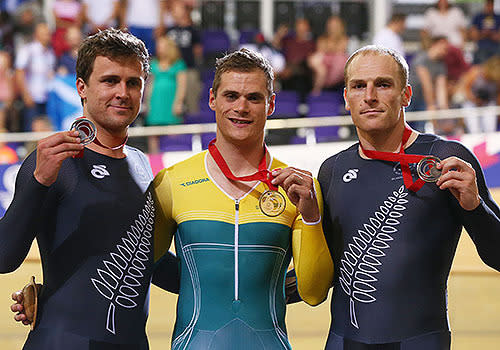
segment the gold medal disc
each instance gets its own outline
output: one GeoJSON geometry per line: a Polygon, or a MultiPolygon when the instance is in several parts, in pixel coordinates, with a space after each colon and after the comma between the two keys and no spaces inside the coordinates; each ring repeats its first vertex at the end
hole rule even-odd
{"type": "Polygon", "coordinates": [[[272,190],[267,190],[262,193],[259,199],[259,206],[262,212],[266,215],[270,217],[275,217],[281,214],[285,209],[286,205],[286,201],[284,197],[280,192],[272,190]]]}

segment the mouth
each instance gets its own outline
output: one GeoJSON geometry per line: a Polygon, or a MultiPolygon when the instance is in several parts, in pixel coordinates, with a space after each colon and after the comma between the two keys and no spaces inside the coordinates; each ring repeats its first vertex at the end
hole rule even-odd
{"type": "Polygon", "coordinates": [[[359,113],[362,114],[366,114],[381,113],[385,111],[378,109],[366,109],[368,110],[364,110],[359,113]]]}
{"type": "Polygon", "coordinates": [[[243,119],[229,118],[230,121],[234,124],[243,125],[247,125],[252,123],[252,121],[243,119]]]}
{"type": "Polygon", "coordinates": [[[131,109],[132,108],[128,106],[116,105],[110,105],[111,108],[121,111],[127,111],[131,109]]]}

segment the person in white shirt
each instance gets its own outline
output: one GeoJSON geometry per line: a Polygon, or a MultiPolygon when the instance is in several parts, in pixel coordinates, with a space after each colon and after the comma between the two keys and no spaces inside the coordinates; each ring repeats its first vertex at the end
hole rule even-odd
{"type": "Polygon", "coordinates": [[[424,27],[421,33],[424,43],[428,44],[431,38],[441,36],[445,36],[453,46],[463,49],[464,42],[466,35],[466,30],[468,22],[463,12],[460,8],[450,6],[447,0],[439,0],[435,7],[429,8],[424,15],[424,27]]]}
{"type": "Polygon", "coordinates": [[[48,93],[49,81],[53,78],[54,74],[56,60],[53,52],[50,47],[51,33],[46,23],[39,23],[35,29],[33,42],[23,45],[18,52],[15,63],[15,79],[23,101],[25,106],[25,110],[23,116],[23,127],[24,131],[31,131],[31,121],[38,115],[46,114],[46,105],[48,93]]]}
{"type": "Polygon", "coordinates": [[[381,30],[374,36],[373,43],[375,45],[384,47],[392,49],[398,52],[404,57],[405,53],[403,42],[401,36],[406,28],[406,15],[402,14],[393,14],[386,27],[381,30]]]}
{"type": "Polygon", "coordinates": [[[117,0],[82,0],[82,7],[83,19],[88,27],[87,30],[91,33],[96,33],[100,30],[116,26],[120,7],[120,2],[117,0]]]}

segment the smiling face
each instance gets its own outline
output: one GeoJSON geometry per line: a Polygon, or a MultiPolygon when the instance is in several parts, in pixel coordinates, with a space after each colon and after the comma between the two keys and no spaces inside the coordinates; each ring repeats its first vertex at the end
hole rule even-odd
{"type": "Polygon", "coordinates": [[[269,97],[267,87],[267,81],[265,73],[258,68],[249,72],[233,71],[224,72],[221,76],[220,83],[217,90],[217,95],[211,88],[209,103],[211,109],[215,111],[217,127],[217,138],[218,142],[226,142],[236,145],[262,145],[264,137],[264,129],[267,117],[273,113],[274,109],[275,94],[269,97]]]}
{"type": "Polygon", "coordinates": [[[347,80],[344,94],[346,109],[351,112],[352,119],[359,133],[389,133],[399,125],[404,123],[403,107],[408,106],[411,98],[411,86],[404,87],[401,80],[398,65],[391,56],[372,53],[367,53],[355,57],[351,63],[347,72],[347,80]]]}
{"type": "Polygon", "coordinates": [[[136,118],[140,109],[144,83],[144,78],[141,63],[135,58],[130,59],[124,58],[112,60],[103,56],[97,56],[94,62],[92,71],[87,83],[81,78],[77,78],[77,89],[80,96],[84,101],[83,109],[84,111],[84,116],[88,117],[94,121],[98,129],[104,129],[110,134],[119,135],[123,135],[126,131],[128,127],[136,118]]]}

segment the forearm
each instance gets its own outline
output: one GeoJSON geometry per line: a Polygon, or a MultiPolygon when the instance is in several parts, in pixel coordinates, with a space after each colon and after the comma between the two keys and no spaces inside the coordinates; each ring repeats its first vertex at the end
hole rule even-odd
{"type": "Polygon", "coordinates": [[[32,174],[31,177],[24,182],[22,190],[17,189],[13,200],[4,216],[0,221],[0,240],[2,243],[0,246],[0,272],[3,273],[11,272],[18,268],[25,258],[37,233],[41,211],[48,192],[48,188],[38,183],[32,174]]]}

